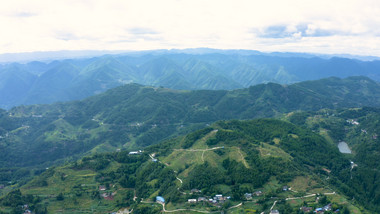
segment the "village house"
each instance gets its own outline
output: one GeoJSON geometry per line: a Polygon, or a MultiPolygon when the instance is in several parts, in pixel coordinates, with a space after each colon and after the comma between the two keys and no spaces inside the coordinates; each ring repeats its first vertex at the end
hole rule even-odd
{"type": "Polygon", "coordinates": [[[288,191],[289,190],[288,186],[283,186],[282,189],[284,191],[288,191]]]}
{"type": "Polygon", "coordinates": [[[214,199],[217,200],[221,199],[223,196],[222,194],[218,194],[216,195],[215,195],[214,199]]]}
{"type": "Polygon", "coordinates": [[[165,202],[165,199],[161,196],[157,196],[156,198],[156,202],[162,204],[166,203],[165,202]]]}
{"type": "Polygon", "coordinates": [[[139,151],[132,151],[127,154],[131,155],[135,155],[140,154],[144,151],[141,150],[137,150],[139,151]]]}
{"type": "Polygon", "coordinates": [[[324,212],[323,208],[315,208],[317,209],[313,212],[318,213],[324,213],[324,212]]]}
{"type": "Polygon", "coordinates": [[[209,198],[203,197],[198,197],[198,199],[188,199],[188,203],[191,203],[204,202],[202,201],[212,203],[214,204],[223,203],[226,201],[231,199],[231,197],[230,196],[226,196],[222,197],[224,196],[220,194],[218,194],[213,197],[209,198]]]}
{"type": "Polygon", "coordinates": [[[317,213],[323,213],[327,211],[331,211],[332,207],[332,204],[331,203],[324,206],[325,207],[316,208],[314,212],[317,213]]]}
{"type": "Polygon", "coordinates": [[[272,210],[271,209],[270,214],[279,214],[281,213],[277,210],[272,210]]]}
{"type": "Polygon", "coordinates": [[[328,211],[330,211],[332,207],[332,204],[331,203],[323,207],[323,210],[328,211]]]}
{"type": "Polygon", "coordinates": [[[106,200],[113,200],[114,198],[115,193],[109,194],[111,193],[103,193],[101,196],[106,200]]]}
{"type": "Polygon", "coordinates": [[[311,212],[313,209],[312,207],[306,207],[302,206],[304,207],[300,207],[300,210],[304,212],[305,213],[311,212]]]}
{"type": "Polygon", "coordinates": [[[208,200],[204,197],[199,197],[198,200],[198,202],[205,201],[206,201],[208,200]]]}
{"type": "Polygon", "coordinates": [[[99,188],[100,191],[105,191],[106,189],[107,188],[103,185],[100,185],[99,188]]]}
{"type": "Polygon", "coordinates": [[[260,196],[264,193],[261,191],[256,191],[252,194],[256,196],[260,196]]]}
{"type": "Polygon", "coordinates": [[[201,191],[202,190],[195,189],[191,189],[191,193],[200,193],[201,191]]]}
{"type": "Polygon", "coordinates": [[[245,193],[244,196],[246,199],[247,200],[251,200],[252,198],[252,194],[250,193],[245,193]]]}
{"type": "Polygon", "coordinates": [[[350,119],[352,120],[346,120],[347,123],[354,125],[359,125],[359,121],[358,123],[356,120],[350,119]]]}

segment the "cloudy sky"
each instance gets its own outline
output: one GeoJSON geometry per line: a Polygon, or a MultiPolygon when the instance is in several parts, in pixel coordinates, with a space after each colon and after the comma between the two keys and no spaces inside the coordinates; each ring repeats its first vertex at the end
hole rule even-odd
{"type": "Polygon", "coordinates": [[[250,49],[262,51],[279,51],[325,53],[343,53],[380,56],[380,1],[376,0],[11,0],[0,0],[0,53],[7,53],[37,51],[72,50],[136,50],[208,47],[222,49],[250,49]]]}

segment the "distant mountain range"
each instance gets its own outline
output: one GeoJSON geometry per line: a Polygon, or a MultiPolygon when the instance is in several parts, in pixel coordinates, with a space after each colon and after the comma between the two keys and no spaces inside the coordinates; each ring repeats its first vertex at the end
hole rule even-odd
{"type": "Polygon", "coordinates": [[[283,84],[288,84],[308,80],[314,80],[334,76],[342,78],[350,76],[365,76],[380,82],[380,61],[363,61],[345,58],[320,58],[305,54],[279,53],[265,54],[257,51],[237,50],[190,49],[185,51],[175,50],[147,51],[109,55],[91,58],[78,58],[47,62],[34,61],[25,64],[17,63],[0,64],[0,107],[7,109],[18,105],[41,104],[82,99],[105,91],[108,89],[128,83],[136,83],[154,86],[162,86],[167,88],[191,90],[195,89],[228,90],[243,88],[262,83],[272,82],[283,84]]]}

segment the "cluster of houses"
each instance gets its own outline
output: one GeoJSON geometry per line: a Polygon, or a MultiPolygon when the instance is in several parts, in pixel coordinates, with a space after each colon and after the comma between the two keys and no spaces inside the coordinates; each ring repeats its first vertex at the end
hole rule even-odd
{"type": "Polygon", "coordinates": [[[105,191],[106,190],[106,186],[104,185],[100,185],[99,188],[100,191],[105,191]]]}
{"type": "MultiPolygon", "coordinates": [[[[112,200],[114,199],[114,195],[116,195],[116,193],[111,193],[105,192],[100,195],[106,200],[112,200]]],[[[99,191],[106,191],[107,189],[108,188],[104,185],[100,185],[99,187],[99,191]]]]}
{"type": "MultiPolygon", "coordinates": [[[[315,210],[311,207],[305,207],[307,206],[300,207],[300,210],[305,213],[313,212],[316,213],[322,214],[328,211],[331,211],[332,207],[332,204],[331,203],[324,206],[325,207],[316,208],[315,210]]],[[[279,214],[281,213],[277,210],[272,210],[271,209],[270,214],[279,214]]],[[[334,211],[335,213],[339,213],[339,209],[334,211]]]]}
{"type": "MultiPolygon", "coordinates": [[[[372,139],[376,140],[378,136],[376,133],[372,135],[372,139]]],[[[369,134],[368,133],[366,129],[361,129],[361,132],[365,134],[369,134]]]]}
{"type": "Polygon", "coordinates": [[[104,193],[100,195],[106,200],[113,200],[114,199],[114,195],[117,193],[104,193]]]}
{"type": "MultiPolygon", "coordinates": [[[[328,204],[322,207],[318,208],[317,207],[314,211],[314,213],[318,213],[322,214],[328,211],[331,211],[332,207],[332,203],[328,204]]],[[[307,213],[313,211],[313,208],[312,207],[308,207],[302,206],[304,207],[300,207],[300,210],[304,212],[305,213],[307,213]]],[[[334,211],[335,213],[339,213],[339,209],[334,211]]]]}
{"type": "Polygon", "coordinates": [[[27,204],[23,205],[22,206],[23,211],[24,209],[23,214],[32,214],[32,212],[29,208],[29,205],[27,204]]]}
{"type": "Polygon", "coordinates": [[[196,199],[188,199],[188,203],[206,202],[208,202],[214,204],[218,204],[226,202],[226,201],[231,199],[231,197],[229,196],[224,196],[221,194],[217,194],[213,197],[199,197],[196,199]]]}
{"type": "Polygon", "coordinates": [[[252,193],[245,193],[244,196],[246,199],[247,200],[251,200],[253,196],[260,196],[264,193],[261,191],[256,191],[252,193]]]}
{"type": "Polygon", "coordinates": [[[356,120],[350,119],[352,120],[346,120],[347,123],[354,125],[359,125],[359,121],[358,123],[356,120]]]}
{"type": "MultiPolygon", "coordinates": [[[[331,211],[332,206],[331,202],[330,204],[326,205],[325,206],[320,208],[315,208],[317,209],[313,212],[318,213],[323,213],[327,211],[331,211]]],[[[339,213],[339,210],[338,211],[339,213]]]]}

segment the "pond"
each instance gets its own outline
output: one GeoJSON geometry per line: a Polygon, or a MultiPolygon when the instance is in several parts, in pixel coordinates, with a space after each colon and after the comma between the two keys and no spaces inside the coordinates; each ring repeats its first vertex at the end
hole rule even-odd
{"type": "Polygon", "coordinates": [[[341,153],[350,154],[352,153],[350,148],[348,146],[346,142],[342,141],[343,142],[339,142],[338,145],[339,150],[341,153]]]}

